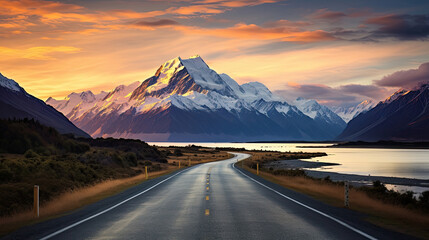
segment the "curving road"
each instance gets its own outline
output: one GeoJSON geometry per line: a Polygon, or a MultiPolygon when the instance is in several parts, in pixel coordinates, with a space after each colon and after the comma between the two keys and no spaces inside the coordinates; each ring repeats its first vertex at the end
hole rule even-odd
{"type": "Polygon", "coordinates": [[[379,228],[361,220],[362,216],[346,209],[331,207],[303,195],[266,181],[248,172],[235,168],[234,163],[249,156],[247,154],[235,153],[235,157],[228,160],[198,165],[167,176],[151,180],[117,195],[86,207],[63,217],[24,228],[4,238],[7,239],[349,239],[399,239],[408,237],[379,228]]]}

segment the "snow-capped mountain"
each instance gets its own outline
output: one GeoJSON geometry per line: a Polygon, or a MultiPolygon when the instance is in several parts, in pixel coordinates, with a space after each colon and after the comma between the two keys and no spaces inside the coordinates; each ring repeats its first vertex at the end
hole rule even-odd
{"type": "Polygon", "coordinates": [[[50,106],[46,105],[43,101],[27,93],[18,83],[11,79],[9,79],[0,74],[0,118],[5,119],[21,119],[25,118],[34,119],[47,126],[53,127],[61,133],[70,133],[80,137],[88,137],[90,136],[78,128],[62,114],[50,106]]]}
{"type": "Polygon", "coordinates": [[[412,141],[429,141],[429,84],[425,84],[415,90],[408,91],[400,90],[368,111],[359,115],[350,121],[344,131],[338,136],[338,140],[359,140],[368,141],[389,140],[412,141]]]}
{"type": "Polygon", "coordinates": [[[218,74],[207,65],[201,57],[195,56],[188,59],[177,57],[162,64],[155,74],[141,83],[136,83],[126,86],[121,86],[107,93],[102,93],[95,95],[89,92],[71,94],[63,100],[48,99],[47,103],[64,113],[74,123],[95,137],[113,137],[136,138],[148,141],[249,141],[272,140],[328,140],[333,138],[344,128],[344,122],[327,121],[323,118],[312,118],[303,113],[296,107],[287,103],[284,99],[273,95],[271,91],[261,83],[253,82],[240,85],[226,74],[218,74]],[[323,127],[327,125],[331,128],[323,127]]]}
{"type": "Polygon", "coordinates": [[[319,104],[316,100],[310,99],[305,99],[299,96],[293,103],[298,109],[306,115],[315,120],[320,124],[323,124],[325,128],[330,128],[329,131],[337,133],[335,134],[340,134],[345,127],[346,123],[343,119],[336,114],[327,107],[319,104]]]}
{"type": "Polygon", "coordinates": [[[331,107],[332,111],[340,117],[347,123],[361,113],[367,112],[377,105],[377,103],[372,100],[365,100],[358,104],[359,105],[348,107],[331,107]]]}

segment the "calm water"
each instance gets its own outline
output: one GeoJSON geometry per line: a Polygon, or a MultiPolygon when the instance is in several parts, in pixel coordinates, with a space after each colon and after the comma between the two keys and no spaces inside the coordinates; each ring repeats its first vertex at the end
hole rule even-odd
{"type": "Polygon", "coordinates": [[[378,149],[356,148],[300,148],[300,146],[328,146],[332,144],[284,143],[207,143],[182,143],[154,142],[149,144],[161,146],[185,146],[191,144],[208,147],[225,147],[244,148],[247,150],[257,150],[288,151],[322,152],[326,152],[328,156],[310,159],[309,161],[315,161],[337,163],[342,164],[337,166],[329,166],[329,168],[324,168],[319,170],[353,174],[397,177],[401,177],[423,179],[429,179],[429,149],[378,149]]]}

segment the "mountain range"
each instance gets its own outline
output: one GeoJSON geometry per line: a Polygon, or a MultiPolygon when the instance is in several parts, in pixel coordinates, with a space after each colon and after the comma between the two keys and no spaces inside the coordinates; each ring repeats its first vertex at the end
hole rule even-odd
{"type": "Polygon", "coordinates": [[[351,120],[345,129],[336,139],[343,141],[357,141],[355,140],[366,141],[393,140],[398,141],[429,141],[429,84],[424,84],[419,87],[410,91],[404,90],[400,90],[396,92],[391,96],[385,100],[378,103],[375,107],[370,110],[360,114],[351,120]]]}
{"type": "Polygon", "coordinates": [[[91,137],[86,133],[78,128],[61,113],[41,100],[27,93],[18,83],[11,79],[7,78],[0,74],[0,118],[3,119],[24,119],[22,118],[34,119],[40,122],[41,124],[55,128],[61,133],[66,134],[72,134],[78,137],[91,137]]]}
{"type": "Polygon", "coordinates": [[[72,93],[63,100],[47,99],[46,103],[52,106],[63,114],[79,127],[94,137],[113,137],[134,138],[150,141],[256,141],[299,140],[316,141],[334,139],[345,127],[347,123],[327,107],[319,105],[316,101],[299,98],[292,104],[287,103],[283,98],[274,95],[265,85],[258,82],[251,82],[240,85],[226,74],[218,74],[207,65],[201,57],[195,56],[187,59],[177,57],[162,64],[153,76],[142,82],[135,82],[129,85],[121,85],[111,91],[94,94],[90,91],[78,93],[72,93]]]}
{"type": "Polygon", "coordinates": [[[372,100],[365,100],[358,104],[353,106],[348,107],[344,107],[338,106],[331,107],[331,110],[344,120],[347,123],[354,118],[360,114],[368,111],[375,107],[378,103],[372,100]]]}
{"type": "Polygon", "coordinates": [[[0,75],[0,118],[7,119],[34,118],[42,124],[56,128],[61,133],[70,133],[80,137],[100,137],[133,138],[148,141],[182,141],[186,142],[207,141],[317,141],[329,140],[346,141],[372,141],[385,140],[408,141],[429,141],[429,84],[423,84],[410,91],[400,90],[383,101],[376,103],[369,100],[348,108],[333,107],[329,108],[311,99],[298,98],[290,104],[281,97],[275,95],[264,85],[258,82],[251,82],[240,85],[226,74],[219,74],[208,67],[201,57],[196,56],[188,59],[176,58],[162,64],[153,76],[144,81],[118,86],[111,91],[94,94],[90,91],[69,94],[66,98],[59,100],[49,98],[44,102],[29,94],[13,80],[0,75]]]}

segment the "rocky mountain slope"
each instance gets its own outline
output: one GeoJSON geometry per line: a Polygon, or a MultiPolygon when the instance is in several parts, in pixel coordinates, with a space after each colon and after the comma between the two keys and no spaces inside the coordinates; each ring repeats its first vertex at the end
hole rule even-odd
{"type": "Polygon", "coordinates": [[[429,141],[429,84],[426,84],[412,91],[400,90],[388,98],[380,103],[372,109],[359,115],[350,121],[344,131],[338,136],[338,140],[355,140],[370,141],[387,140],[410,141],[429,141]]]}

